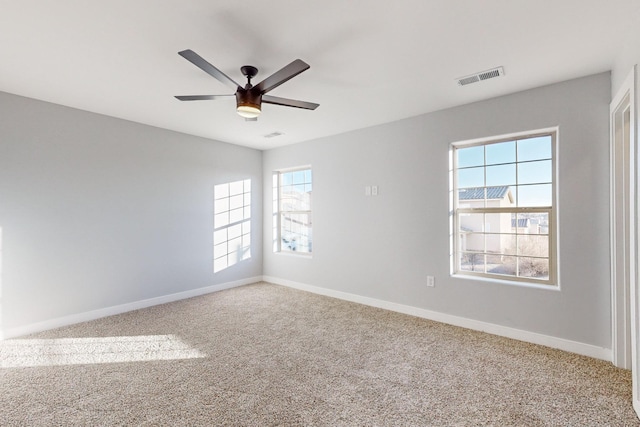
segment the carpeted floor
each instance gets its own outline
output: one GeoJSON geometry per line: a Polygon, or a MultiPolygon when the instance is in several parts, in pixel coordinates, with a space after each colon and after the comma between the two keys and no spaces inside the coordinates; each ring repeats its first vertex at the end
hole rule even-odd
{"type": "Polygon", "coordinates": [[[115,316],[0,343],[0,426],[100,425],[197,426],[611,426],[640,425],[632,409],[630,372],[617,369],[607,362],[282,287],[261,283],[115,316]]]}

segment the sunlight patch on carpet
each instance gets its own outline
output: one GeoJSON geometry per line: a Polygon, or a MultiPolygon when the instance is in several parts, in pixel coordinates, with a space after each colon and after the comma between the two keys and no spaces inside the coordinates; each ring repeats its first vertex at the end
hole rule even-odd
{"type": "Polygon", "coordinates": [[[0,368],[49,366],[135,362],[202,358],[207,356],[198,350],[191,347],[175,335],[149,335],[147,336],[126,336],[48,339],[17,339],[0,342],[0,368]]]}

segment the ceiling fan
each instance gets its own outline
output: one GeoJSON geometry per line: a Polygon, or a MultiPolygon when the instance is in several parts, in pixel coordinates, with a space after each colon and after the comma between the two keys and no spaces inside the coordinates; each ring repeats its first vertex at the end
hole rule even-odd
{"type": "Polygon", "coordinates": [[[267,95],[272,90],[311,67],[303,61],[297,59],[254,86],[250,81],[258,74],[258,68],[249,65],[241,66],[241,73],[247,77],[247,84],[243,87],[200,56],[192,50],[185,50],[177,53],[207,73],[221,82],[236,89],[235,94],[223,95],[197,95],[175,96],[179,101],[210,100],[227,97],[235,96],[238,114],[248,120],[256,120],[261,112],[261,104],[264,103],[313,110],[317,108],[319,104],[267,95]]]}

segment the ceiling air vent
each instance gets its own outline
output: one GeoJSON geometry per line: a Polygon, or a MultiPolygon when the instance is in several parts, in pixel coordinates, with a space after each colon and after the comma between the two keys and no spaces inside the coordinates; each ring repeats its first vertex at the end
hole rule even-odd
{"type": "Polygon", "coordinates": [[[481,81],[497,77],[504,76],[504,71],[503,67],[499,67],[484,71],[467,76],[456,79],[458,85],[462,86],[481,81]]]}
{"type": "Polygon", "coordinates": [[[272,138],[283,135],[284,133],[276,131],[269,134],[264,135],[264,138],[272,138]]]}

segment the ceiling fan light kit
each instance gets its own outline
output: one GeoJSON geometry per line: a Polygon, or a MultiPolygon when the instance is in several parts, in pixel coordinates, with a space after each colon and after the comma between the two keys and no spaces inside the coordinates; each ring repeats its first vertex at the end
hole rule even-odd
{"type": "MultiPolygon", "coordinates": [[[[296,100],[265,95],[268,92],[274,89],[297,75],[311,67],[299,58],[256,85],[251,85],[251,79],[257,75],[258,68],[247,65],[241,67],[241,72],[247,79],[247,84],[243,87],[191,50],[185,50],[178,53],[183,57],[210,75],[223,83],[236,89],[235,95],[236,99],[236,111],[242,117],[248,120],[256,120],[261,113],[262,102],[270,104],[313,110],[317,108],[319,104],[296,100]]],[[[234,95],[190,95],[175,97],[181,101],[210,100],[234,95]]]]}
{"type": "Polygon", "coordinates": [[[249,105],[239,104],[237,107],[237,112],[241,117],[250,119],[252,118],[256,118],[261,114],[261,110],[259,106],[257,105],[249,105]]]}

